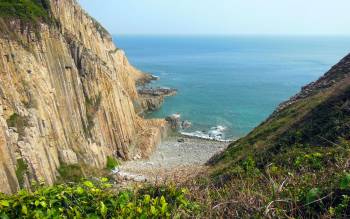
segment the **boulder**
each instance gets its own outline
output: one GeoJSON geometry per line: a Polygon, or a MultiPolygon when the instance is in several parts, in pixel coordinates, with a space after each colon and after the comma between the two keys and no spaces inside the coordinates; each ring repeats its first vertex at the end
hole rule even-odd
{"type": "Polygon", "coordinates": [[[192,125],[193,124],[189,121],[187,120],[183,120],[185,121],[182,121],[181,125],[182,129],[186,129],[191,127],[192,125]]]}
{"type": "Polygon", "coordinates": [[[177,113],[176,114],[172,114],[172,115],[165,118],[166,121],[170,124],[171,128],[176,130],[177,129],[181,128],[180,121],[181,115],[177,113]]]}

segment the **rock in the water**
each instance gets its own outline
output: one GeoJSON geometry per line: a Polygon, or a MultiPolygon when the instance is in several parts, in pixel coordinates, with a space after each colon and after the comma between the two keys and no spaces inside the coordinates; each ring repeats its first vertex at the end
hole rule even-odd
{"type": "Polygon", "coordinates": [[[182,121],[181,125],[182,129],[186,129],[191,127],[192,125],[193,124],[189,121],[187,120],[183,120],[185,121],[182,121]]]}
{"type": "Polygon", "coordinates": [[[181,125],[180,121],[181,115],[177,113],[176,114],[172,114],[172,115],[165,118],[166,121],[170,124],[171,128],[175,130],[180,128],[180,123],[181,125]]]}
{"type": "Polygon", "coordinates": [[[154,111],[160,108],[164,101],[164,97],[168,96],[172,96],[176,95],[177,90],[176,89],[168,88],[158,88],[140,87],[142,88],[138,88],[138,91],[140,99],[140,105],[141,109],[138,110],[141,112],[150,111],[154,111]]]}

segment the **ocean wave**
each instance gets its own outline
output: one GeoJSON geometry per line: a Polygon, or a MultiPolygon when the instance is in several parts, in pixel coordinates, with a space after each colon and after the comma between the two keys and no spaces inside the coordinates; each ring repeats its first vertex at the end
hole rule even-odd
{"type": "Polygon", "coordinates": [[[225,135],[224,132],[226,129],[226,127],[222,126],[219,125],[219,126],[212,127],[208,132],[203,131],[199,131],[189,132],[180,131],[180,135],[181,134],[188,137],[192,137],[204,139],[208,140],[212,140],[226,142],[230,142],[234,140],[232,139],[225,139],[225,135]]]}

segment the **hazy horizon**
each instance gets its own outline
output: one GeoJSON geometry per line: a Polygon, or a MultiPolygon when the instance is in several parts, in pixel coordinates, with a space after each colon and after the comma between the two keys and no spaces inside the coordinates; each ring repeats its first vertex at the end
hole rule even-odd
{"type": "Polygon", "coordinates": [[[88,13],[94,17],[113,35],[136,35],[193,36],[209,35],[220,36],[238,36],[242,35],[253,36],[261,35],[265,36],[329,36],[350,36],[350,30],[348,26],[350,19],[348,11],[350,4],[348,0],[321,1],[317,0],[311,0],[306,2],[302,0],[264,0],[266,1],[254,0],[241,1],[235,0],[219,0],[214,2],[209,0],[194,0],[190,1],[184,0],[170,0],[166,1],[158,0],[100,1],[78,0],[82,6],[88,13]]]}

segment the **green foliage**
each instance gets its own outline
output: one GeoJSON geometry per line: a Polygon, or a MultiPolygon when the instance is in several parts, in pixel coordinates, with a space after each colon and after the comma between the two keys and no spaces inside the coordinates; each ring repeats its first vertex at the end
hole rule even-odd
{"type": "Polygon", "coordinates": [[[321,153],[317,152],[313,153],[300,156],[297,157],[294,163],[296,167],[300,169],[303,168],[307,168],[319,170],[323,168],[323,156],[321,153]]]}
{"type": "Polygon", "coordinates": [[[250,175],[258,174],[259,172],[259,171],[256,167],[256,163],[253,157],[252,156],[248,156],[242,163],[242,166],[245,172],[250,175]]]}
{"type": "Polygon", "coordinates": [[[312,203],[313,202],[320,198],[321,192],[322,191],[318,188],[314,188],[310,189],[306,195],[306,204],[312,203]]]}
{"type": "Polygon", "coordinates": [[[49,15],[49,1],[45,0],[1,0],[0,5],[0,17],[9,18],[18,18],[24,21],[29,22],[48,21],[50,16],[49,15]]]}
{"type": "Polygon", "coordinates": [[[350,189],[350,174],[348,173],[346,173],[341,179],[340,184],[340,188],[344,190],[345,189],[350,189]]]}
{"type": "Polygon", "coordinates": [[[113,157],[107,156],[107,162],[106,166],[108,170],[112,170],[120,165],[119,164],[119,163],[117,159],[113,157]]]}
{"type": "Polygon", "coordinates": [[[338,218],[345,218],[349,215],[346,215],[346,211],[349,209],[350,203],[350,197],[347,195],[342,195],[342,199],[340,203],[334,207],[330,207],[329,210],[329,212],[330,216],[338,218]]]}
{"type": "Polygon", "coordinates": [[[122,190],[117,192],[112,189],[112,185],[107,183],[105,178],[95,181],[85,181],[81,183],[71,184],[65,184],[49,187],[43,187],[31,193],[26,191],[21,191],[14,195],[8,196],[0,193],[0,214],[1,218],[172,218],[176,217],[180,218],[198,210],[198,205],[189,201],[186,197],[187,191],[172,186],[154,187],[146,187],[132,191],[128,190],[122,190]]]}
{"type": "Polygon", "coordinates": [[[21,188],[23,187],[24,183],[24,178],[26,173],[28,169],[28,166],[26,162],[22,159],[17,159],[16,173],[16,176],[19,184],[21,188]]]}

